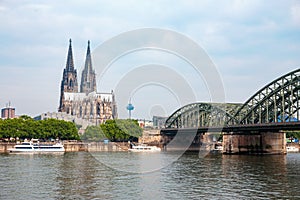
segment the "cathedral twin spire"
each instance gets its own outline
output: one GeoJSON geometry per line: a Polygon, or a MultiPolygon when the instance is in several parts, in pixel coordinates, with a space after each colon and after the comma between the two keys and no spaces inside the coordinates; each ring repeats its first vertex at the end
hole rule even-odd
{"type": "MultiPolygon", "coordinates": [[[[92,61],[90,47],[90,41],[88,41],[88,45],[87,50],[85,64],[84,68],[82,72],[80,90],[81,93],[89,93],[97,90],[96,85],[96,74],[92,66],[92,61]]],[[[72,42],[70,38],[69,43],[69,47],[68,51],[67,60],[65,71],[71,74],[66,74],[68,79],[64,82],[68,85],[69,90],[67,89],[70,92],[78,92],[78,87],[76,90],[74,83],[76,82],[77,84],[77,73],[75,68],[74,67],[73,55],[72,50],[72,42]],[[73,83],[73,84],[70,83],[74,82],[73,83]],[[67,80],[70,79],[72,80],[67,80]]]]}
{"type": "Polygon", "coordinates": [[[74,69],[73,53],[72,52],[72,42],[70,38],[69,43],[69,47],[68,51],[67,60],[66,67],[67,71],[73,71],[74,69]]]}
{"type": "MultiPolygon", "coordinates": [[[[77,71],[76,70],[74,66],[74,63],[72,49],[72,42],[70,38],[69,43],[69,45],[67,59],[66,66],[63,72],[63,76],[61,84],[61,89],[60,104],[59,111],[60,111],[64,110],[63,105],[64,94],[65,92],[78,93],[77,71]]],[[[86,56],[85,65],[83,70],[81,79],[80,92],[88,94],[89,93],[97,90],[96,83],[96,75],[94,70],[92,66],[92,62],[90,48],[90,41],[88,41],[87,53],[86,56]]]]}
{"type": "Polygon", "coordinates": [[[88,44],[86,57],[84,70],[82,72],[81,82],[80,91],[81,93],[85,93],[87,94],[91,92],[96,91],[96,75],[94,69],[93,71],[91,55],[90,50],[90,41],[88,41],[88,44]]]}

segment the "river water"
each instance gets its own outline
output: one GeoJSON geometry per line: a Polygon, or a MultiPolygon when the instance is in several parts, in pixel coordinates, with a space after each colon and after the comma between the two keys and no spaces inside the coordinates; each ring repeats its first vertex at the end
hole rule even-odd
{"type": "Polygon", "coordinates": [[[159,154],[137,154],[125,152],[100,152],[91,154],[87,152],[73,152],[60,155],[47,154],[19,155],[0,154],[0,199],[300,199],[300,153],[283,155],[261,156],[231,155],[221,155],[217,154],[201,156],[197,153],[186,153],[180,157],[171,153],[163,152],[159,154]]]}

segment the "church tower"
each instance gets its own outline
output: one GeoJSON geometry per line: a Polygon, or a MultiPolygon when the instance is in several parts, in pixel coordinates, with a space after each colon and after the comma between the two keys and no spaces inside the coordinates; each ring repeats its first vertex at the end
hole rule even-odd
{"type": "Polygon", "coordinates": [[[64,98],[64,94],[65,92],[76,93],[78,92],[77,73],[76,69],[74,67],[73,55],[72,50],[72,42],[70,38],[69,42],[69,46],[67,58],[66,66],[63,72],[63,75],[61,83],[61,84],[60,105],[58,111],[61,112],[65,112],[64,98]]]}
{"type": "Polygon", "coordinates": [[[88,45],[87,50],[85,64],[84,69],[82,72],[81,80],[80,91],[81,93],[85,93],[87,94],[97,90],[96,83],[96,74],[92,66],[92,62],[90,48],[90,41],[88,41],[88,45]]]}

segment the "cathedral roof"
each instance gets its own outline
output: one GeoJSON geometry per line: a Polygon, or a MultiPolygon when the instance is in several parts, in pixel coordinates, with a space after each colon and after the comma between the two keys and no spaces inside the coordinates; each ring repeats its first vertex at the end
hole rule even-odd
{"type": "Polygon", "coordinates": [[[96,93],[95,91],[88,94],[84,93],[75,93],[65,92],[64,94],[64,98],[65,100],[74,101],[81,101],[89,99],[91,100],[94,99],[101,98],[102,101],[112,101],[113,99],[113,94],[111,93],[96,93]]]}

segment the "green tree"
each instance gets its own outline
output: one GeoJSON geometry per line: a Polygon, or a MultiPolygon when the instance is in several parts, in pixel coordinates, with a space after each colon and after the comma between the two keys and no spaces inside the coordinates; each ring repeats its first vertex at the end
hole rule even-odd
{"type": "Polygon", "coordinates": [[[103,124],[100,125],[100,127],[105,135],[106,135],[106,137],[112,141],[126,141],[135,139],[142,135],[142,128],[140,128],[137,121],[136,120],[124,119],[117,119],[115,120],[108,120],[103,124]]]}
{"type": "Polygon", "coordinates": [[[8,138],[12,137],[14,138],[18,137],[22,139],[29,138],[48,139],[52,138],[55,139],[57,138],[65,140],[69,139],[74,140],[79,140],[80,138],[78,134],[78,131],[74,123],[61,120],[51,119],[36,121],[30,117],[25,115],[18,118],[10,119],[0,120],[0,134],[1,138],[8,138]]]}
{"type": "Polygon", "coordinates": [[[78,131],[75,124],[74,123],[61,120],[51,119],[46,119],[39,122],[43,125],[41,125],[41,133],[42,133],[40,137],[42,137],[46,139],[50,139],[50,138],[54,139],[58,138],[64,140],[79,140],[80,138],[78,134],[78,131]]]}
{"type": "Polygon", "coordinates": [[[100,141],[107,138],[100,127],[101,126],[88,126],[85,131],[83,135],[81,136],[81,140],[92,141],[100,141]]]}
{"type": "Polygon", "coordinates": [[[294,138],[300,139],[300,131],[287,131],[286,133],[286,137],[289,138],[293,137],[294,138]]]}

